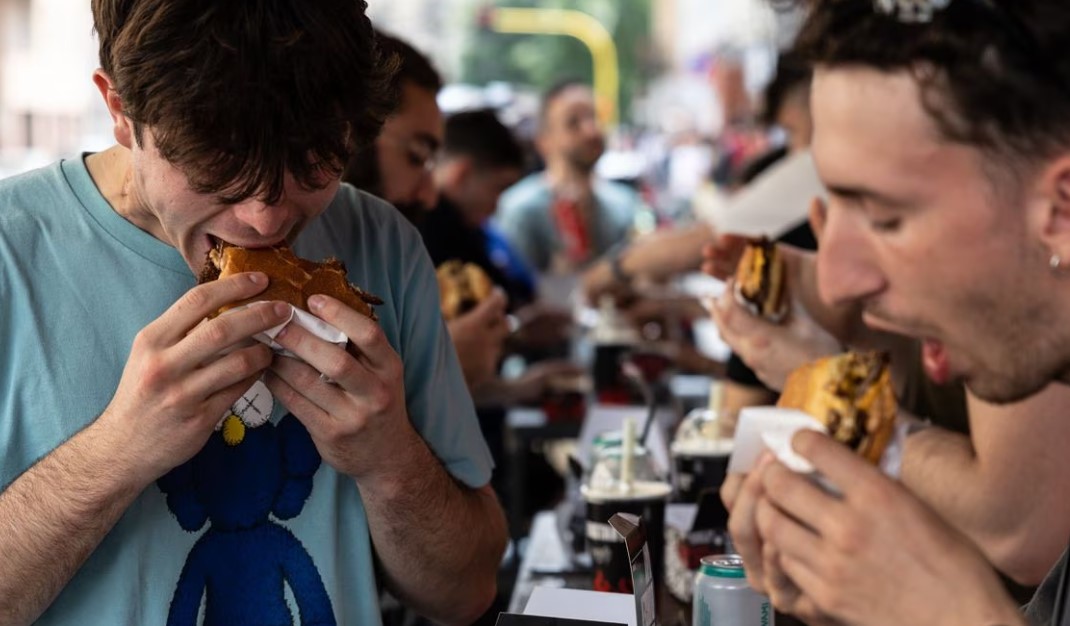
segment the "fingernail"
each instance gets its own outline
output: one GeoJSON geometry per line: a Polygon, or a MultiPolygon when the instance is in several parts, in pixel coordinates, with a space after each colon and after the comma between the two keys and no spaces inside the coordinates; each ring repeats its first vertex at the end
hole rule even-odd
{"type": "Polygon", "coordinates": [[[261,285],[266,284],[268,280],[266,274],[259,272],[252,272],[247,275],[250,281],[251,282],[256,285],[261,285]]]}
{"type": "Polygon", "coordinates": [[[323,308],[326,303],[325,297],[321,295],[313,295],[308,300],[308,305],[311,311],[317,312],[323,308]]]}
{"type": "Polygon", "coordinates": [[[273,306],[273,310],[277,317],[284,317],[288,316],[291,311],[291,308],[289,304],[282,302],[276,302],[273,306]]]}
{"type": "Polygon", "coordinates": [[[285,325],[275,336],[276,340],[284,338],[288,333],[289,327],[289,325],[285,325]]]}

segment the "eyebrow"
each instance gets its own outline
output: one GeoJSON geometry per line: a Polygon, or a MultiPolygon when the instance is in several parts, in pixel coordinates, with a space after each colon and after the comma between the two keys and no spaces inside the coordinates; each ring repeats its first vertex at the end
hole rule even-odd
{"type": "Polygon", "coordinates": [[[871,200],[880,204],[892,207],[902,207],[910,204],[906,200],[894,198],[883,193],[864,187],[847,185],[827,184],[826,188],[832,194],[847,199],[855,201],[860,201],[871,200]]]}

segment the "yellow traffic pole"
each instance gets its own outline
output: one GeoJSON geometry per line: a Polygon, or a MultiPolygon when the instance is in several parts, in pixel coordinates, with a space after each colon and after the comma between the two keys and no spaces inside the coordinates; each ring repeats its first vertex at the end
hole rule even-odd
{"type": "Polygon", "coordinates": [[[620,81],[617,49],[610,33],[597,19],[585,12],[563,9],[515,8],[493,8],[490,13],[489,26],[497,32],[512,34],[538,34],[572,36],[582,42],[590,51],[593,61],[593,88],[600,104],[599,111],[605,125],[612,127],[618,124],[620,81]]]}

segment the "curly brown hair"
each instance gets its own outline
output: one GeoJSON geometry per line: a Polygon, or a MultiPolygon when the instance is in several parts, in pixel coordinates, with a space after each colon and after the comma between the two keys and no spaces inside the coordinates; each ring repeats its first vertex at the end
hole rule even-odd
{"type": "Polygon", "coordinates": [[[828,67],[856,65],[887,72],[910,71],[922,88],[923,105],[947,140],[977,146],[1019,176],[1025,168],[1070,148],[1070,56],[1062,51],[1070,37],[1070,6],[1062,0],[952,0],[946,8],[936,11],[929,23],[904,22],[875,10],[873,0],[816,0],[810,3],[810,13],[796,43],[797,52],[814,64],[828,67]]]}
{"type": "Polygon", "coordinates": [[[92,0],[95,29],[100,40],[100,65],[111,78],[140,146],[147,127],[161,155],[185,173],[196,192],[217,194],[224,203],[235,203],[254,196],[273,203],[281,199],[287,174],[307,189],[321,187],[324,173],[337,178],[352,152],[373,140],[395,103],[390,81],[398,61],[381,53],[362,0],[244,0],[230,3],[210,0],[92,0]]]}

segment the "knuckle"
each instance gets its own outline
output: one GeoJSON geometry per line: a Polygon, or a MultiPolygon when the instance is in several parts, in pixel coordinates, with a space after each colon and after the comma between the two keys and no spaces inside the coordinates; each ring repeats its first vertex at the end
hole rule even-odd
{"type": "Polygon", "coordinates": [[[162,387],[169,376],[169,367],[161,355],[157,354],[151,354],[144,359],[140,366],[139,376],[143,383],[150,388],[155,388],[162,387]]]}
{"type": "Polygon", "coordinates": [[[269,361],[265,359],[263,351],[259,350],[258,346],[250,349],[242,350],[232,353],[235,363],[233,364],[234,370],[241,374],[251,374],[265,368],[269,361]]]}
{"type": "Polygon", "coordinates": [[[211,302],[210,293],[208,289],[209,285],[202,285],[194,288],[187,292],[182,298],[184,306],[196,310],[206,309],[211,302]]]}
{"type": "Polygon", "coordinates": [[[233,324],[228,320],[224,318],[217,318],[204,325],[204,332],[205,340],[212,345],[218,345],[226,343],[232,331],[233,324]]]}
{"type": "Polygon", "coordinates": [[[136,334],[132,343],[131,353],[135,353],[147,350],[152,343],[156,335],[155,326],[151,324],[142,329],[136,334]]]}
{"type": "Polygon", "coordinates": [[[356,363],[353,358],[343,351],[332,352],[330,357],[325,360],[322,370],[322,373],[335,380],[341,380],[348,377],[356,369],[356,363]]]}
{"type": "Polygon", "coordinates": [[[368,393],[368,401],[375,411],[381,411],[390,405],[391,397],[389,388],[385,383],[381,383],[374,385],[368,393]]]}
{"type": "Polygon", "coordinates": [[[849,554],[855,554],[865,550],[869,542],[868,535],[864,525],[858,523],[853,515],[845,514],[832,525],[829,531],[829,539],[841,552],[849,554]]]}
{"type": "Polygon", "coordinates": [[[382,336],[381,329],[376,325],[368,324],[359,329],[352,338],[359,345],[369,349],[373,349],[377,347],[382,336]]]}
{"type": "Polygon", "coordinates": [[[175,386],[165,390],[159,394],[159,407],[164,412],[171,412],[177,410],[186,405],[185,398],[185,391],[179,386],[175,386]]]}

